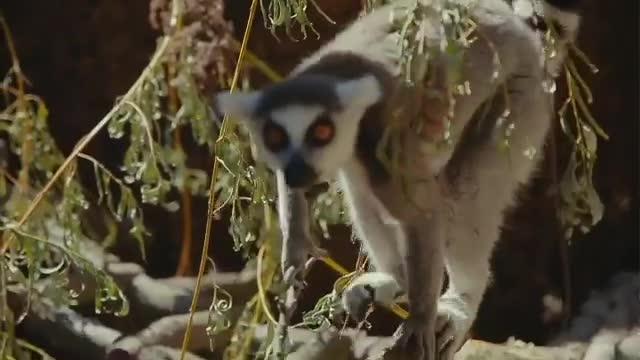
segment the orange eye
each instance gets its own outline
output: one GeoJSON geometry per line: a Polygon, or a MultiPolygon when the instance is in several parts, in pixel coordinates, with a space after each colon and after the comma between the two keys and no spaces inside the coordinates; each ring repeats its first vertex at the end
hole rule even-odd
{"type": "Polygon", "coordinates": [[[284,129],[278,125],[270,121],[265,124],[263,131],[263,136],[265,144],[268,149],[273,152],[277,152],[281,151],[288,146],[288,137],[284,129]]]}
{"type": "Polygon", "coordinates": [[[314,127],[313,132],[314,138],[318,141],[329,141],[333,136],[333,127],[327,124],[319,124],[314,127]]]}
{"type": "Polygon", "coordinates": [[[327,116],[322,116],[313,124],[307,136],[307,141],[316,146],[322,146],[328,144],[333,138],[335,134],[335,128],[333,123],[327,116]]]}

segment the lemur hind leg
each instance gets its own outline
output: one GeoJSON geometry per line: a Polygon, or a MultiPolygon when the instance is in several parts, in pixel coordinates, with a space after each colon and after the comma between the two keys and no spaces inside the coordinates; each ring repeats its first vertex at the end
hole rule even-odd
{"type": "MultiPolygon", "coordinates": [[[[460,152],[455,154],[442,175],[448,195],[446,201],[448,205],[447,236],[445,251],[446,266],[450,281],[448,289],[440,299],[438,307],[439,316],[437,341],[440,352],[440,360],[452,360],[455,352],[461,347],[475,318],[490,276],[490,260],[494,245],[498,239],[504,211],[512,204],[517,189],[530,178],[542,153],[543,144],[551,122],[551,97],[543,91],[540,66],[533,61],[525,61],[504,84],[508,102],[503,100],[492,103],[494,107],[489,112],[494,118],[504,111],[504,104],[509,103],[510,116],[503,122],[489,121],[489,137],[479,142],[470,141],[460,147],[460,152]],[[506,150],[499,149],[498,143],[505,140],[507,131],[509,144],[506,150]]],[[[534,42],[522,56],[529,54],[534,60],[539,51],[534,42]]]]}

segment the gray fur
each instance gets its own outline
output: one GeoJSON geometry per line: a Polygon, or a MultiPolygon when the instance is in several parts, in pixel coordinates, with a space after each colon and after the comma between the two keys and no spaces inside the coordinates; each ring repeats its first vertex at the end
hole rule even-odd
{"type": "MultiPolygon", "coordinates": [[[[413,92],[399,81],[398,59],[394,57],[396,42],[389,36],[392,5],[385,6],[358,20],[301,63],[283,83],[254,93],[223,95],[219,103],[224,110],[245,119],[262,154],[261,158],[276,172],[279,180],[281,223],[285,236],[283,267],[299,268],[304,257],[315,249],[308,240],[308,213],[289,213],[291,205],[301,207],[306,200],[301,189],[287,190],[286,168],[293,156],[301,157],[318,175],[318,181],[336,179],[344,194],[354,226],[376,271],[356,280],[343,293],[344,307],[353,315],[363,314],[362,308],[372,302],[390,303],[398,288],[406,292],[410,316],[399,330],[396,347],[411,350],[415,359],[450,360],[462,344],[477,312],[490,276],[489,261],[503,221],[503,212],[513,203],[515,192],[535,171],[551,123],[553,106],[552,95],[544,92],[543,83],[546,77],[540,36],[502,0],[478,0],[471,13],[482,36],[467,49],[462,68],[462,77],[469,82],[471,94],[456,95],[451,130],[455,145],[436,154],[413,130],[402,134],[403,163],[414,179],[406,187],[387,172],[375,154],[391,111],[401,108],[415,110],[420,103],[413,92]],[[300,136],[321,114],[329,114],[336,127],[336,139],[325,148],[308,148],[300,136]],[[267,117],[286,128],[293,140],[287,150],[276,154],[267,152],[262,144],[260,128],[267,117]],[[450,280],[449,288],[440,296],[445,266],[450,280]],[[494,78],[494,50],[502,63],[498,76],[494,78]],[[497,148],[508,131],[509,147],[502,151],[497,148]],[[510,112],[505,122],[499,119],[508,102],[510,112]],[[293,233],[302,234],[300,240],[291,238],[293,233]]],[[[566,38],[559,42],[558,54],[549,65],[552,75],[557,75],[565,53],[564,46],[575,37],[579,22],[578,15],[561,11],[545,3],[545,14],[563,25],[566,38]]],[[[436,105],[425,110],[440,114],[436,105]]],[[[393,5],[407,4],[411,0],[398,0],[393,5]]],[[[440,68],[436,60],[436,73],[446,73],[440,68]]],[[[407,118],[419,114],[414,110],[407,118]]]]}

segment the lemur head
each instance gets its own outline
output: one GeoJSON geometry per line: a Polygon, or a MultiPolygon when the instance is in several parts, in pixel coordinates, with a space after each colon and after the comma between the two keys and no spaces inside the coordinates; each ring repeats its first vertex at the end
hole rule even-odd
{"type": "Polygon", "coordinates": [[[323,75],[302,74],[257,91],[217,94],[214,103],[219,112],[225,113],[245,123],[258,150],[260,158],[273,170],[283,170],[288,186],[294,188],[307,187],[320,180],[334,175],[354,154],[360,120],[369,107],[382,99],[382,90],[377,79],[372,75],[346,80],[323,75]]]}

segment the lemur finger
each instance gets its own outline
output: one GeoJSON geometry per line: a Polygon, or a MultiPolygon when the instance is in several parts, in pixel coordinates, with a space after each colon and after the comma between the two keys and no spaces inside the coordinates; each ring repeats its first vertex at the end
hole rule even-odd
{"type": "Polygon", "coordinates": [[[299,289],[303,288],[306,284],[304,281],[304,266],[288,266],[284,272],[283,279],[284,283],[295,288],[295,289],[299,289]]]}
{"type": "Polygon", "coordinates": [[[446,328],[451,325],[451,314],[449,313],[442,313],[437,316],[435,329],[437,334],[441,332],[446,331],[446,328]]]}

